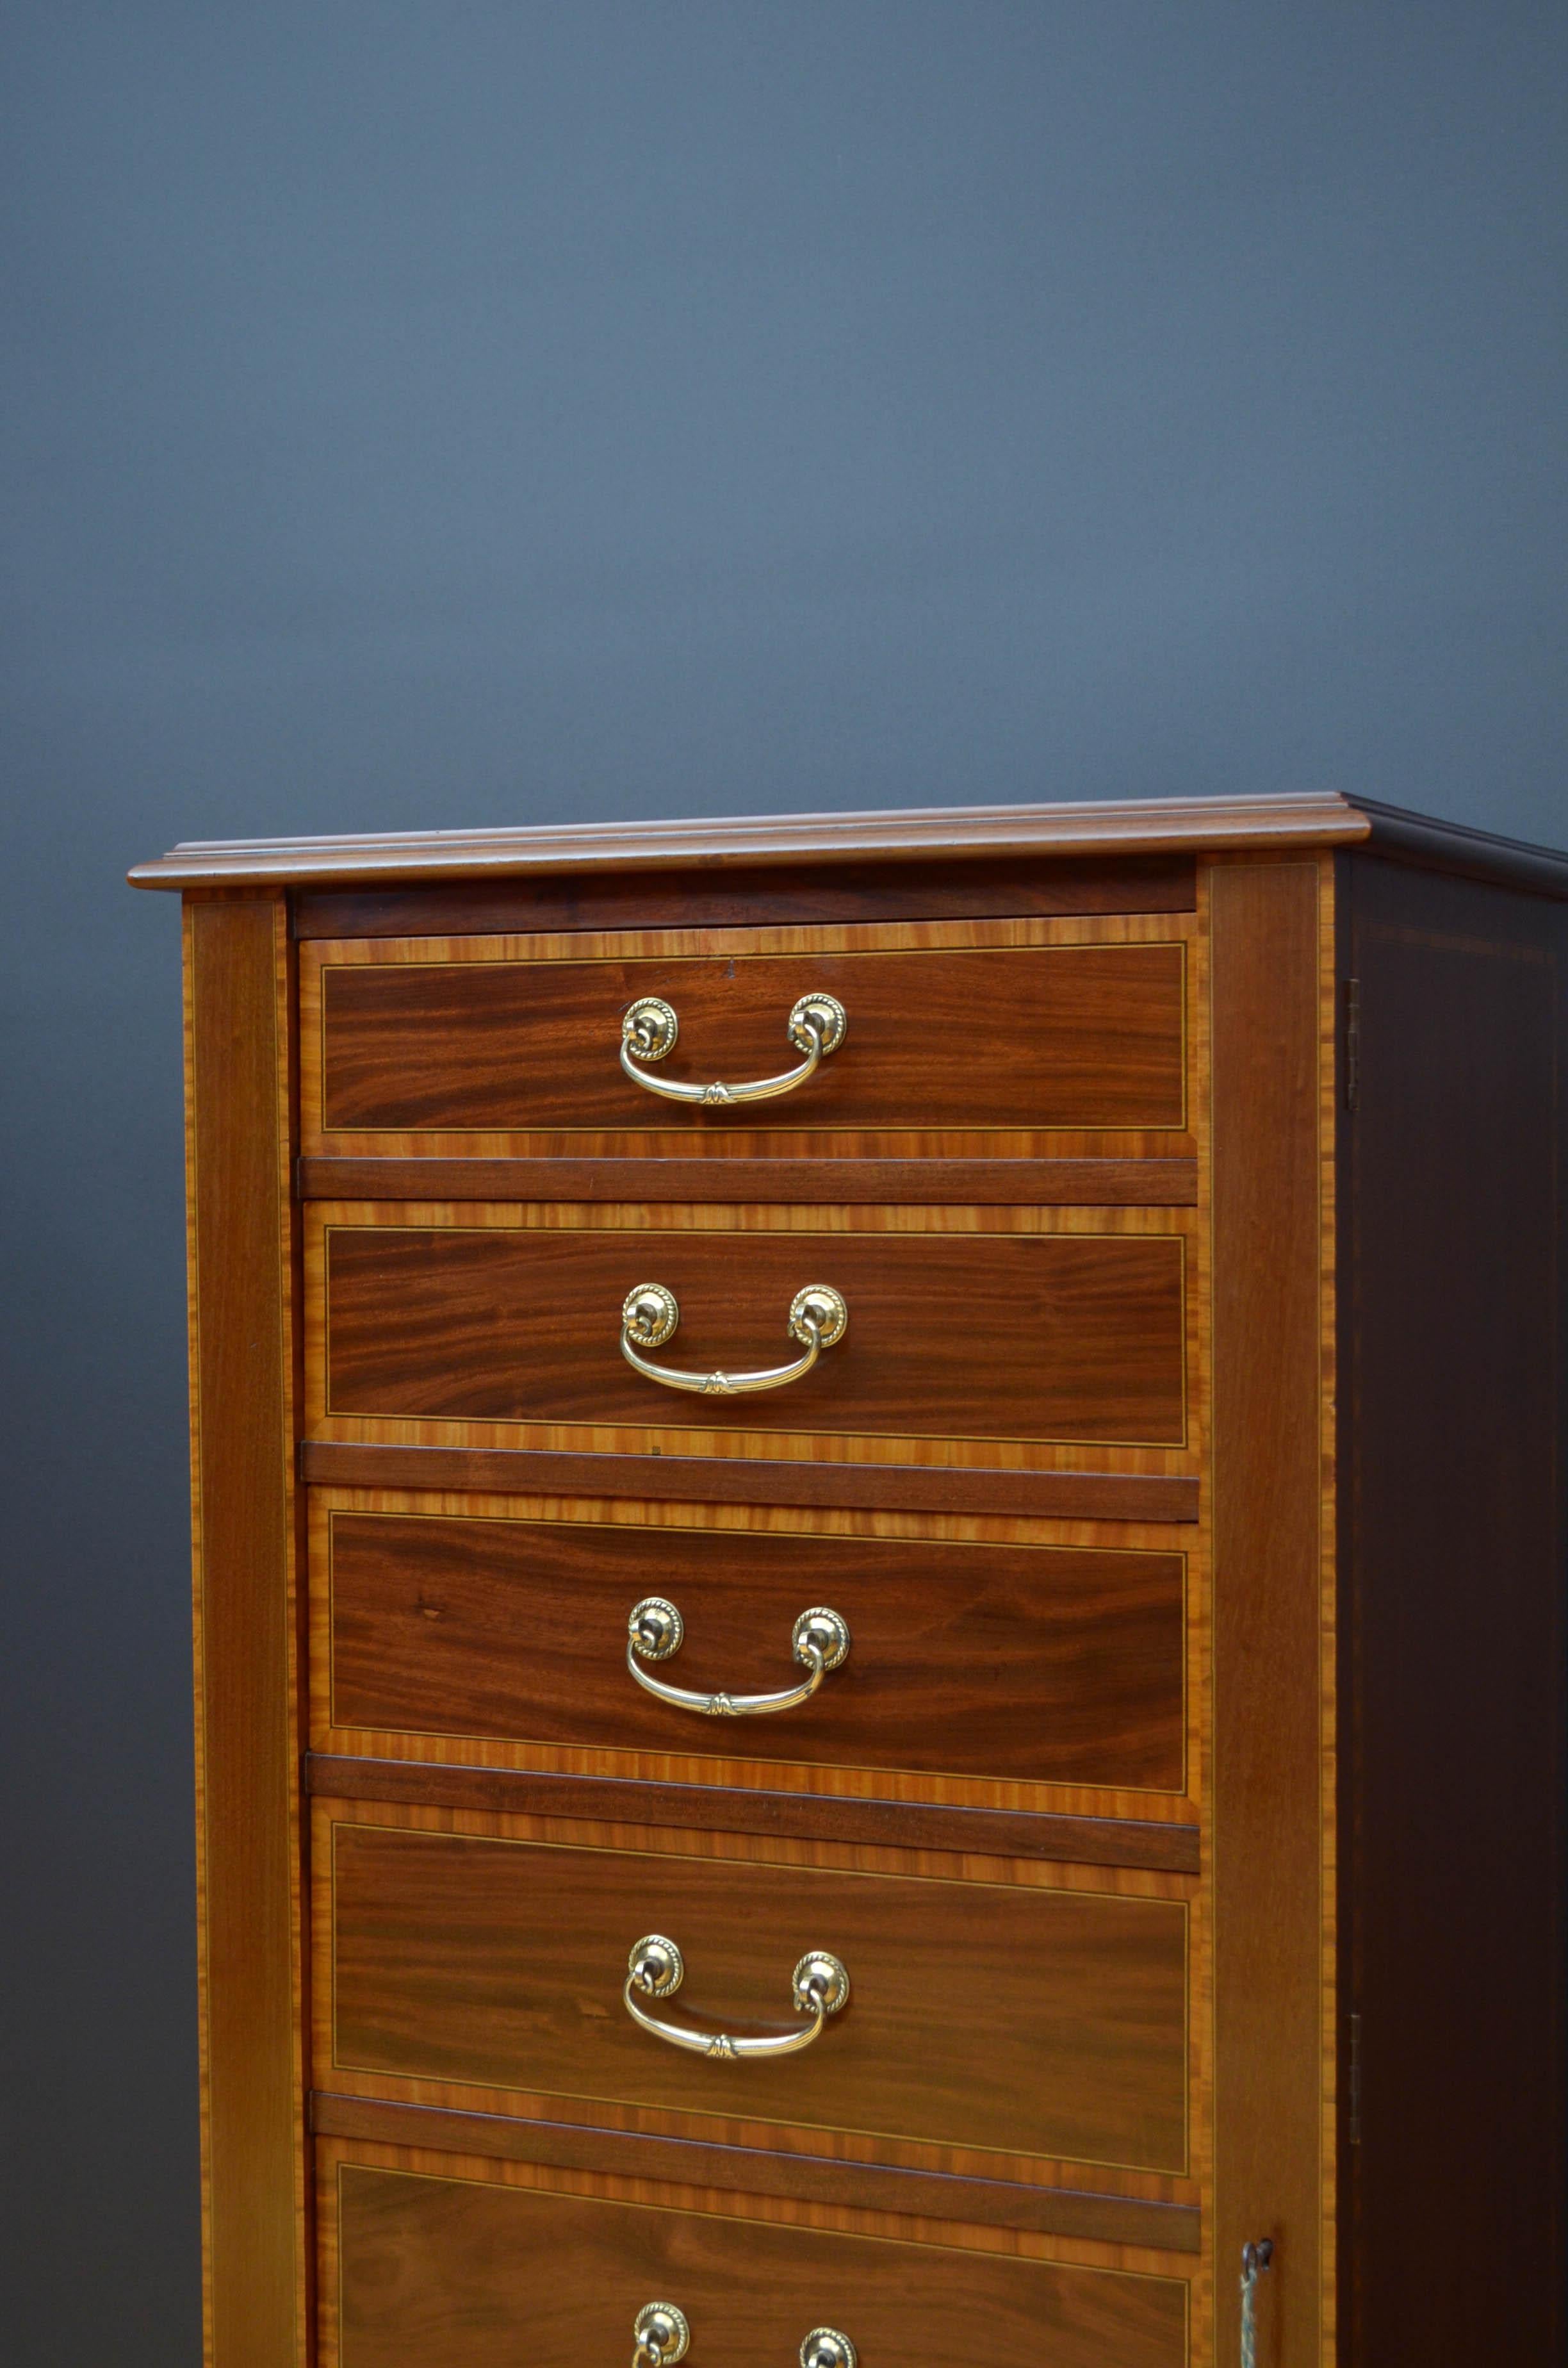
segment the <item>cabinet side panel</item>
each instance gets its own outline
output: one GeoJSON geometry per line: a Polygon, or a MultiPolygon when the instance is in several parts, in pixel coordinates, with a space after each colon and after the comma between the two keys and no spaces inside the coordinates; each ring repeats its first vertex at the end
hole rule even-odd
{"type": "Polygon", "coordinates": [[[1323,1255],[1319,864],[1215,864],[1210,885],[1212,942],[1214,1600],[1213,1853],[1216,1952],[1214,2248],[1218,2361],[1238,2357],[1240,2257],[1244,2244],[1268,2237],[1278,2249],[1259,2294],[1259,2368],[1319,2368],[1333,2351],[1324,2316],[1323,1766],[1327,1741],[1321,1676],[1324,1622],[1321,1531],[1325,1449],[1322,1387],[1323,1255]]]}
{"type": "Polygon", "coordinates": [[[291,1279],[287,1251],[287,939],[281,898],[191,901],[186,932],[199,1801],[199,1872],[203,2026],[204,2255],[210,2368],[289,2368],[304,2358],[301,2090],[295,1984],[298,1892],[292,1684],[293,1644],[291,1279]]]}
{"type": "Polygon", "coordinates": [[[1344,2293],[1356,2360],[1536,2362],[1563,2357],[1564,2015],[1564,1416],[1562,1097],[1568,915],[1560,904],[1368,859],[1350,862],[1343,967],[1358,986],[1359,1074],[1344,1132],[1347,1214],[1343,1384],[1351,1459],[1342,1502],[1346,1642],[1347,1983],[1360,2078],[1345,2197],[1355,2238],[1344,2293]]]}

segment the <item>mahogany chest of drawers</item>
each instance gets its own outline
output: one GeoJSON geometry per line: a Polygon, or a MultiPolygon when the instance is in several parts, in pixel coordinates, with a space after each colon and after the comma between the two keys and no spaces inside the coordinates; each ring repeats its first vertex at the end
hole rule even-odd
{"type": "Polygon", "coordinates": [[[1568,859],[1329,796],[185,846],[131,877],[185,892],[207,2335],[216,2368],[1210,2368],[1542,2363],[1562,2356],[1568,859]]]}

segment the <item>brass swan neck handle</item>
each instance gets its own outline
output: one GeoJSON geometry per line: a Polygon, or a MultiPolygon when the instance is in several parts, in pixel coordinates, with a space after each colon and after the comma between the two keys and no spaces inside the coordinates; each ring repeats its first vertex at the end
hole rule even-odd
{"type": "Polygon", "coordinates": [[[804,1353],[786,1365],[746,1372],[692,1372],[654,1363],[643,1352],[672,1338],[681,1318],[675,1294],[660,1282],[638,1284],[626,1297],[621,1311],[620,1349],[627,1360],[639,1373],[666,1387],[703,1395],[736,1395],[772,1389],[792,1383],[811,1372],[823,1349],[835,1345],[843,1337],[849,1318],[846,1302],[837,1291],[824,1284],[809,1284],[797,1292],[790,1306],[787,1330],[803,1348],[804,1353]]]}
{"type": "Polygon", "coordinates": [[[645,1090],[670,1100],[710,1107],[753,1103],[789,1093],[806,1082],[843,1042],[847,1023],[844,1005],[829,993],[816,990],[796,1000],[786,1021],[789,1042],[806,1057],[794,1068],[763,1079],[732,1085],[722,1082],[688,1083],[654,1076],[643,1064],[665,1061],[678,1039],[679,1024],[676,1009],[660,996],[643,996],[631,1004],[622,1017],[619,1059],[624,1073],[645,1090]]]}
{"type": "Polygon", "coordinates": [[[710,1716],[744,1716],[767,1714],[797,1707],[812,1698],[828,1672],[838,1668],[847,1656],[851,1642],[847,1624],[840,1614],[827,1607],[813,1607],[801,1613],[793,1624],[790,1641],[792,1656],[808,1673],[801,1682],[776,1691],[753,1694],[708,1693],[676,1687],[649,1673],[640,1663],[666,1661],[681,1649],[686,1627],[679,1609],[666,1599],[650,1596],[635,1605],[629,1618],[628,1667],[639,1685],[663,1702],[676,1707],[710,1716]]]}
{"type": "Polygon", "coordinates": [[[841,2010],[849,1994],[849,1975],[840,1960],[825,1951],[810,1951],[799,1960],[790,1977],[790,1994],[797,2013],[810,2017],[804,2027],[756,2036],[735,2036],[727,2032],[697,2030],[651,2015],[642,2002],[643,1998],[661,2000],[674,1995],[685,1978],[684,1958],[677,1945],[664,1936],[651,1933],[639,1941],[630,1953],[622,2002],[634,2021],[664,2042],[685,2051],[724,2061],[778,2056],[798,2052],[819,2039],[828,2018],[841,2010]]]}
{"type": "MultiPolygon", "coordinates": [[[[638,2312],[634,2326],[635,2349],[631,2368],[672,2368],[686,2356],[690,2341],[690,2326],[684,2313],[675,2305],[663,2301],[648,2303],[638,2312]]],[[[852,2340],[837,2329],[823,2326],[810,2330],[797,2351],[800,2368],[857,2368],[857,2351],[852,2340]]]]}

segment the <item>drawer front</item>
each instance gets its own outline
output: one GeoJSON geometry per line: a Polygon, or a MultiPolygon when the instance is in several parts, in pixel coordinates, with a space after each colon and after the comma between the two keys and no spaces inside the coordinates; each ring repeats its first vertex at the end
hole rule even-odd
{"type": "Polygon", "coordinates": [[[801,2339],[825,2326],[847,2337],[864,2368],[1184,2368],[1187,2356],[1187,2287],[1183,2280],[1016,2260],[567,2194],[489,2179],[384,2168],[322,2148],[324,2368],[574,2368],[631,2361],[636,2318],[649,2302],[675,2304],[689,2326],[688,2368],[797,2368],[801,2339]]]}
{"type": "Polygon", "coordinates": [[[436,1224],[345,1222],[329,1212],[321,1224],[325,1300],[325,1416],[571,1424],[700,1425],[705,1431],[784,1431],[1047,1442],[1181,1446],[1185,1442],[1184,1243],[1180,1234],[607,1230],[493,1224],[436,1224]],[[627,1293],[652,1281],[674,1292],[680,1321],[655,1361],[699,1375],[778,1367],[801,1353],[787,1326],[791,1303],[804,1285],[825,1282],[842,1293],[849,1313],[846,1336],[801,1380],[752,1395],[691,1395],[636,1373],[620,1353],[620,1311],[627,1293]]]}
{"type": "Polygon", "coordinates": [[[306,1051],[318,1065],[322,1134],[688,1131],[722,1151],[727,1129],[756,1122],[806,1130],[1181,1130],[1186,1122],[1183,942],[1167,941],[643,959],[567,960],[435,959],[415,941],[407,959],[386,960],[387,948],[323,946],[319,958],[319,1027],[306,1051]],[[641,998],[656,997],[677,1014],[676,1044],[647,1074],[657,1081],[731,1085],[778,1076],[801,1064],[787,1024],[798,999],[822,990],[838,999],[847,1018],[842,1042],[797,1088],[765,1102],[718,1107],[669,1100],[626,1076],[619,1062],[623,1014],[641,998]]]}
{"type": "Polygon", "coordinates": [[[319,1526],[315,1588],[326,1595],[331,1725],[407,1734],[658,1752],[744,1748],[766,1759],[1180,1793],[1184,1781],[1184,1562],[1180,1554],[982,1545],[619,1523],[334,1509],[319,1526]],[[650,1678],[700,1698],[790,1692],[807,1674],[791,1651],[794,1624],[806,1611],[825,1605],[848,1625],[849,1650],[807,1702],[714,1725],[698,1708],[669,1704],[642,1689],[628,1666],[628,1617],[643,1598],[665,1599],[679,1614],[684,1636],[673,1655],[637,1662],[650,1678]]]}
{"type": "Polygon", "coordinates": [[[1187,2170],[1187,1908],[1182,1898],[928,1879],[641,1850],[508,1840],[397,1822],[391,1811],[335,1822],[324,1854],[331,1867],[332,2055],[336,2084],[357,2072],[585,2099],[1180,2175],[1187,2170]],[[850,2000],[798,2055],[735,2062],[687,2053],[635,2024],[621,1996],[631,1951],[650,1933],[674,1941],[687,1962],[680,1995],[650,2009],[674,2023],[746,2035],[803,2028],[791,2005],[790,1975],[808,1951],[830,1951],[848,1969],[850,2000]]]}

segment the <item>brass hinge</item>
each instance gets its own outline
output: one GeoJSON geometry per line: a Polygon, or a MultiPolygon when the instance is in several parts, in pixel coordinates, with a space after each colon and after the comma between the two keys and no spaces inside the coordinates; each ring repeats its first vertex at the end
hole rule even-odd
{"type": "Polygon", "coordinates": [[[1348,2145],[1358,2146],[1361,2142],[1361,2016],[1358,2010],[1348,2015],[1348,2055],[1346,2135],[1348,2145]]]}
{"type": "Polygon", "coordinates": [[[1345,1043],[1344,1070],[1345,1100],[1346,1109],[1355,1111],[1358,1101],[1360,1058],[1360,985],[1358,978],[1351,977],[1344,981],[1345,1043]]]}

